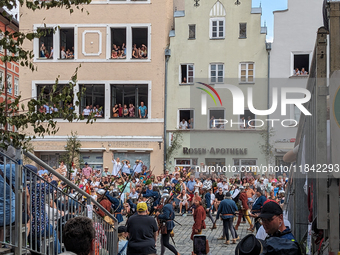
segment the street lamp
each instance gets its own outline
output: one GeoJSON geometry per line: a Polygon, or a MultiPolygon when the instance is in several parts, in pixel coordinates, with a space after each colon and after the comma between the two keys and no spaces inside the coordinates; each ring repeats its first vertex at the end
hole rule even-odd
{"type": "Polygon", "coordinates": [[[194,0],[195,3],[194,6],[197,7],[200,5],[199,2],[201,0],[194,0]]]}
{"type": "Polygon", "coordinates": [[[235,2],[235,5],[240,5],[242,3],[238,0],[235,2]]]}

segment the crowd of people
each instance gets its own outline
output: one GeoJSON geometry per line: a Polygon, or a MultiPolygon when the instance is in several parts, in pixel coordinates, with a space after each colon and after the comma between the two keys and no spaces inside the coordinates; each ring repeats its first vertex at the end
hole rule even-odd
{"type": "Polygon", "coordinates": [[[193,129],[194,127],[194,123],[193,118],[189,118],[187,121],[184,117],[181,122],[179,124],[179,129],[185,130],[186,129],[193,129]]]}
{"type": "MultiPolygon", "coordinates": [[[[118,103],[120,104],[115,104],[113,108],[112,109],[112,114],[113,118],[117,118],[121,117],[126,118],[135,118],[136,116],[135,111],[135,107],[131,102],[128,109],[127,104],[123,104],[125,105],[123,107],[122,104],[118,103]]],[[[138,108],[138,117],[141,118],[147,118],[147,106],[145,106],[143,100],[142,102],[141,100],[140,105],[138,108]]]]}
{"type": "Polygon", "coordinates": [[[306,68],[302,68],[300,72],[299,68],[295,68],[293,72],[293,76],[307,76],[308,74],[308,72],[304,69],[306,68]]]}
{"type": "MultiPolygon", "coordinates": [[[[223,234],[218,240],[224,240],[225,245],[236,244],[240,237],[237,232],[241,224],[247,221],[249,225],[247,230],[251,233],[257,230],[255,242],[273,237],[283,238],[292,241],[294,238],[290,231],[290,225],[284,217],[282,209],[284,202],[288,178],[285,173],[277,178],[274,174],[264,175],[255,175],[248,173],[242,177],[238,174],[228,178],[223,174],[198,172],[191,168],[176,168],[173,174],[167,170],[158,176],[139,159],[134,162],[124,159],[115,158],[113,153],[112,158],[112,167],[105,166],[103,170],[91,168],[86,161],[83,167],[72,165],[71,170],[61,161],[59,167],[55,169],[60,175],[66,177],[100,204],[118,220],[118,224],[122,223],[126,216],[126,224],[119,226],[118,233],[119,241],[118,246],[119,254],[156,254],[155,244],[159,233],[161,237],[161,255],[167,247],[173,254],[179,254],[175,247],[170,244],[169,240],[174,235],[175,217],[180,217],[192,213],[194,222],[191,235],[192,240],[206,228],[206,217],[212,222],[212,229],[216,229],[216,220],[223,220],[223,234]]],[[[56,231],[53,227],[64,215],[66,208],[77,207],[77,203],[71,199],[60,201],[46,192],[48,185],[69,193],[69,197],[75,197],[74,189],[68,190],[67,184],[41,166],[35,173],[43,178],[45,182],[37,182],[36,187],[28,187],[29,200],[39,207],[32,207],[32,212],[26,212],[32,223],[31,233],[43,233],[47,232],[55,237],[55,254],[60,254],[61,248],[56,231]]],[[[106,215],[101,209],[95,206],[94,210],[101,218],[106,215]]],[[[37,236],[33,236],[33,240],[39,245],[40,240],[37,236]]],[[[242,249],[242,239],[235,249],[242,249]]]]}
{"type": "Polygon", "coordinates": [[[91,104],[92,105],[87,105],[83,110],[82,114],[84,117],[88,117],[93,113],[94,113],[94,117],[100,118],[103,117],[103,111],[99,105],[94,106],[91,104]]]}
{"type": "MultiPolygon", "coordinates": [[[[49,50],[46,47],[44,43],[42,43],[39,50],[39,56],[40,58],[53,59],[54,50],[52,46],[51,46],[49,50]]],[[[61,46],[60,55],[60,59],[74,59],[74,47],[72,47],[72,50],[68,49],[66,50],[65,46],[61,46]]]]}
{"type": "MultiPolygon", "coordinates": [[[[137,45],[138,44],[133,44],[132,53],[132,58],[135,59],[147,59],[148,57],[147,47],[145,44],[141,44],[138,48],[137,45]]],[[[113,45],[111,53],[111,59],[126,59],[126,54],[127,54],[126,50],[126,46],[123,42],[121,46],[116,46],[118,45],[114,44],[113,45]]]]}

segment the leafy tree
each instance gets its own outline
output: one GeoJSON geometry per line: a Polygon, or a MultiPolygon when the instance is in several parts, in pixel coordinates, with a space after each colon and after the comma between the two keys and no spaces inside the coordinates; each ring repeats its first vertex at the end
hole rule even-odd
{"type": "Polygon", "coordinates": [[[67,142],[65,147],[66,151],[66,152],[61,158],[61,159],[67,167],[68,171],[67,175],[68,179],[71,179],[71,174],[73,173],[72,166],[77,163],[80,163],[80,153],[81,143],[78,139],[77,132],[73,133],[73,131],[71,131],[71,136],[68,137],[67,142]]]}
{"type": "MultiPolygon", "coordinates": [[[[59,76],[57,77],[52,89],[47,96],[43,94],[43,88],[40,95],[36,98],[21,98],[21,96],[12,101],[6,100],[0,104],[0,148],[6,148],[9,142],[15,147],[20,147],[27,148],[30,140],[36,138],[36,136],[53,135],[58,132],[58,128],[56,118],[67,120],[70,122],[84,119],[84,117],[75,113],[73,107],[68,107],[69,103],[73,103],[73,89],[76,84],[78,70],[79,66],[75,71],[67,85],[58,85],[59,76]],[[43,113],[37,110],[46,105],[55,106],[56,111],[43,113]],[[33,127],[33,133],[28,133],[27,128],[33,127]],[[8,126],[15,127],[16,132],[9,129],[8,126]]],[[[11,52],[0,58],[6,64],[12,61],[18,62],[20,66],[28,68],[32,71],[37,71],[32,62],[33,56],[33,50],[28,50],[21,48],[25,40],[33,40],[54,31],[43,29],[27,33],[19,32],[2,31],[3,27],[0,27],[0,33],[4,34],[0,42],[0,47],[2,46],[6,54],[7,51],[11,52]]],[[[3,11],[1,14],[9,20],[9,22],[13,22],[13,15],[8,14],[13,10],[19,6],[25,6],[31,11],[55,8],[63,8],[67,9],[72,13],[76,9],[83,11],[83,5],[91,3],[91,0],[59,0],[41,1],[19,0],[0,0],[0,10],[5,7],[9,12],[3,11]]],[[[0,90],[0,94],[7,93],[8,84],[7,77],[4,77],[4,85],[0,90]]],[[[87,123],[92,123],[94,119],[94,113],[87,118],[87,123]]],[[[77,98],[80,98],[84,90],[77,93],[77,98]]],[[[74,105],[79,106],[79,101],[77,100],[74,105]]]]}

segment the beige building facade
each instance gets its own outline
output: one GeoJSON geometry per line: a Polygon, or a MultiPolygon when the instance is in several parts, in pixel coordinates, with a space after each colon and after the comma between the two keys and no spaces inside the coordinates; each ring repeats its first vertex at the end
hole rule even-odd
{"type": "Polygon", "coordinates": [[[183,142],[168,156],[168,168],[183,168],[194,167],[203,163],[206,166],[233,167],[233,173],[230,167],[225,173],[230,176],[237,172],[244,166],[254,169],[267,161],[264,147],[266,143],[265,135],[267,131],[266,116],[255,115],[246,102],[251,88],[254,108],[263,110],[267,108],[267,94],[268,54],[266,48],[266,27],[261,27],[261,8],[252,8],[251,1],[241,1],[241,5],[236,5],[235,1],[219,0],[200,1],[199,6],[195,6],[195,1],[181,1],[177,0],[175,8],[175,22],[174,29],[170,33],[170,42],[171,56],[169,61],[167,99],[167,143],[168,148],[177,143],[174,139],[183,142]],[[243,113],[235,113],[237,98],[233,98],[230,88],[238,90],[245,96],[241,104],[244,108],[243,113]],[[253,121],[252,125],[248,125],[248,118],[253,121]],[[246,121],[242,121],[243,116],[246,121]]]}
{"type": "Polygon", "coordinates": [[[41,38],[25,42],[24,47],[34,52],[33,64],[39,69],[33,73],[24,67],[20,69],[21,94],[23,98],[34,98],[42,93],[47,95],[58,76],[60,87],[68,82],[79,65],[77,85],[74,90],[74,102],[79,91],[85,88],[85,92],[80,99],[80,106],[72,105],[77,113],[87,115],[86,108],[101,109],[94,124],[86,124],[86,120],[70,123],[62,119],[58,120],[59,132],[54,136],[46,136],[33,141],[35,153],[52,166],[58,166],[60,156],[65,150],[66,139],[72,132],[78,132],[78,137],[82,144],[81,153],[82,160],[98,170],[107,165],[112,170],[112,156],[130,160],[133,166],[135,159],[141,159],[145,165],[155,167],[155,173],[163,171],[164,95],[165,63],[164,51],[169,43],[169,32],[172,24],[173,4],[170,0],[146,1],[94,1],[84,7],[84,12],[75,9],[71,15],[69,10],[55,8],[48,10],[31,11],[21,8],[21,31],[26,32],[45,29],[47,33],[41,38]],[[124,118],[125,110],[113,112],[115,104],[127,105],[128,113],[124,118]],[[146,113],[141,112],[144,118],[140,118],[138,108],[143,102],[147,109],[146,113]],[[48,33],[49,29],[56,29],[55,33],[48,33]]]}

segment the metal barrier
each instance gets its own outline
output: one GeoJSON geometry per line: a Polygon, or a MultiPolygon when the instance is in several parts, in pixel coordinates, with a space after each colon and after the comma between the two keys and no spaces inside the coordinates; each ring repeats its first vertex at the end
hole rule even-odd
{"type": "Polygon", "coordinates": [[[40,177],[37,173],[37,167],[30,165],[22,166],[22,153],[18,150],[14,159],[0,151],[0,168],[3,174],[0,178],[0,243],[6,246],[8,250],[12,249],[16,255],[28,253],[35,254],[58,254],[64,251],[63,242],[63,228],[68,219],[80,216],[86,216],[92,219],[96,232],[95,255],[117,255],[118,250],[117,219],[88,194],[29,152],[23,153],[37,164],[43,167],[59,179],[64,185],[62,189],[58,188],[52,180],[52,182],[47,178],[40,177]],[[101,210],[101,214],[105,216],[105,220],[92,208],[97,208],[101,210]]]}

